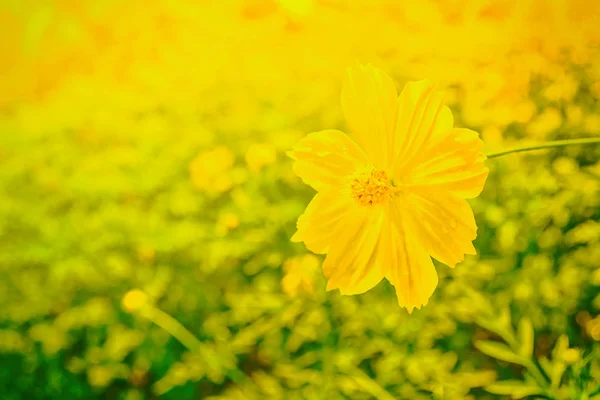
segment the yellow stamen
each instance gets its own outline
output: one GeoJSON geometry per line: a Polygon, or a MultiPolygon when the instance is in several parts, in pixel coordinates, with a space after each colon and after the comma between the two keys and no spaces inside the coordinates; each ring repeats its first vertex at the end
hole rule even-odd
{"type": "Polygon", "coordinates": [[[380,203],[389,197],[393,188],[385,172],[371,166],[366,168],[357,170],[354,174],[350,176],[350,185],[352,196],[359,204],[367,206],[380,203]]]}

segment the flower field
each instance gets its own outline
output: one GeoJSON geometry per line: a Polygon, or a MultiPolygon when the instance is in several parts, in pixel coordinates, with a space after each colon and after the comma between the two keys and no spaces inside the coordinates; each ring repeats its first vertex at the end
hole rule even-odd
{"type": "Polygon", "coordinates": [[[600,399],[600,145],[591,143],[509,154],[485,160],[489,172],[482,193],[467,200],[477,224],[476,252],[452,268],[434,261],[439,281],[429,301],[408,314],[393,285],[385,280],[363,294],[344,295],[328,286],[323,270],[325,255],[312,253],[305,244],[290,241],[315,191],[297,175],[289,152],[311,133],[328,129],[349,130],[339,98],[348,68],[371,63],[391,77],[399,94],[409,81],[435,80],[457,126],[479,132],[485,154],[552,141],[600,137],[600,5],[585,0],[410,0],[135,0],[123,3],[112,0],[5,0],[0,3],[0,395],[1,400],[75,399],[224,399],[600,399]]]}

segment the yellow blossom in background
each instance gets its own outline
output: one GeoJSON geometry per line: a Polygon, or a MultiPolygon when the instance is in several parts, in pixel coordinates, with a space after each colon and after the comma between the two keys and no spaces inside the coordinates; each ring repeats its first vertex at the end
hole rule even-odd
{"type": "Polygon", "coordinates": [[[134,312],[139,310],[148,304],[148,298],[147,294],[142,291],[138,289],[133,289],[125,294],[122,300],[122,306],[125,311],[130,312],[134,312]]]}
{"type": "Polygon", "coordinates": [[[189,168],[192,182],[196,188],[203,190],[210,193],[220,193],[229,190],[233,185],[233,180],[230,171],[235,161],[235,156],[230,149],[224,146],[219,146],[209,151],[203,152],[191,161],[189,168]]]}
{"type": "Polygon", "coordinates": [[[252,144],[248,149],[246,155],[246,162],[249,169],[252,173],[256,173],[260,172],[263,167],[274,164],[276,161],[276,150],[273,145],[267,144],[252,144]]]}
{"type": "Polygon", "coordinates": [[[228,212],[219,216],[217,223],[216,230],[217,234],[222,236],[226,235],[230,231],[236,229],[239,225],[239,218],[235,213],[228,212]]]}
{"type": "Polygon", "coordinates": [[[285,274],[281,282],[281,285],[284,292],[291,296],[295,296],[300,292],[312,293],[315,288],[315,280],[319,271],[321,264],[320,260],[315,256],[310,254],[290,258],[284,262],[283,267],[285,274]]]}
{"type": "Polygon", "coordinates": [[[571,348],[572,349],[567,349],[562,355],[562,357],[563,361],[569,365],[573,364],[578,361],[581,357],[581,352],[579,349],[571,348]]]}
{"type": "Polygon", "coordinates": [[[277,0],[281,8],[291,17],[300,19],[307,16],[314,10],[315,4],[315,0],[277,0]]]}
{"type": "Polygon", "coordinates": [[[298,230],[291,240],[304,242],[312,252],[328,255],[322,268],[328,280],[327,290],[340,289],[342,294],[360,294],[374,287],[385,277],[395,286],[399,304],[410,311],[427,303],[439,281],[431,257],[452,267],[464,259],[464,254],[476,254],[472,242],[476,236],[477,229],[471,208],[465,199],[479,196],[489,172],[484,165],[485,156],[481,153],[482,143],[475,131],[455,128],[452,113],[444,104],[443,95],[428,81],[408,82],[398,97],[394,83],[383,71],[369,65],[348,69],[340,101],[353,138],[336,129],[312,133],[300,141],[289,154],[295,160],[294,171],[318,192],[297,222],[298,230]]]}
{"type": "Polygon", "coordinates": [[[592,339],[596,341],[600,341],[600,315],[597,315],[597,316],[588,320],[585,325],[586,332],[592,339]]]}
{"type": "Polygon", "coordinates": [[[541,138],[545,137],[548,133],[553,131],[559,128],[562,122],[562,117],[559,111],[554,108],[548,108],[541,114],[534,119],[531,124],[529,130],[530,135],[534,138],[541,138]]]}

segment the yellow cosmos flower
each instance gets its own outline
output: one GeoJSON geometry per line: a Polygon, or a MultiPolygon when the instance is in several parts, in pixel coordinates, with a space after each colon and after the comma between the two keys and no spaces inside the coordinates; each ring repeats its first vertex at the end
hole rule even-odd
{"type": "Polygon", "coordinates": [[[322,268],[328,281],[327,290],[339,289],[345,295],[364,293],[374,287],[385,277],[394,285],[400,305],[407,308],[409,312],[426,304],[437,285],[438,279],[431,257],[451,267],[464,259],[464,255],[477,253],[471,242],[476,238],[477,228],[471,208],[465,199],[479,196],[488,174],[481,151],[482,143],[476,132],[466,129],[454,128],[452,112],[443,103],[443,95],[428,81],[409,82],[398,96],[394,82],[381,70],[369,65],[349,69],[341,94],[341,104],[353,138],[337,130],[325,130],[307,135],[288,153],[294,160],[294,172],[318,192],[298,221],[293,241],[302,242],[314,253],[328,254],[322,268]]]}

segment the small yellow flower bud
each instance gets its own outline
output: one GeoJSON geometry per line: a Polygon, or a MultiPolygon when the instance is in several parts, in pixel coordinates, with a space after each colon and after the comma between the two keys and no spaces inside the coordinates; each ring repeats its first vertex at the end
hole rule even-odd
{"type": "Polygon", "coordinates": [[[137,311],[143,307],[148,303],[148,296],[142,291],[138,289],[135,289],[130,291],[125,294],[122,300],[122,306],[124,310],[131,313],[137,311]]]}
{"type": "Polygon", "coordinates": [[[573,364],[579,360],[580,358],[580,349],[571,348],[569,349],[568,349],[563,353],[562,358],[565,363],[569,365],[573,364]]]}

